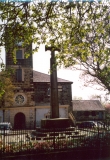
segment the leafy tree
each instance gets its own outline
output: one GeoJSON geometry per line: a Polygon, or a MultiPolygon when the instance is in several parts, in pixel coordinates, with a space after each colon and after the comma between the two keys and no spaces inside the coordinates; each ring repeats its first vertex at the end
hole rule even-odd
{"type": "Polygon", "coordinates": [[[9,106],[13,105],[13,102],[14,98],[13,100],[14,94],[14,86],[12,84],[11,77],[9,76],[9,72],[7,71],[4,71],[0,72],[0,107],[2,108],[7,107],[11,107],[9,106]]]}
{"type": "Polygon", "coordinates": [[[83,71],[86,78],[86,83],[88,86],[88,82],[95,82],[103,87],[109,91],[110,91],[110,51],[109,47],[110,37],[110,26],[109,19],[110,21],[109,7],[100,5],[95,5],[91,4],[89,5],[79,6],[79,10],[78,11],[81,16],[78,18],[80,23],[79,24],[78,32],[76,32],[76,36],[74,30],[73,33],[74,34],[70,40],[70,41],[65,40],[69,47],[69,52],[65,54],[60,54],[60,60],[63,56],[65,66],[74,66],[75,68],[74,64],[80,64],[81,68],[79,68],[83,71]],[[92,78],[89,77],[91,76],[92,78]]]}
{"type": "Polygon", "coordinates": [[[14,86],[13,86],[10,74],[11,72],[7,70],[2,70],[0,73],[0,108],[2,108],[3,112],[3,122],[4,120],[4,115],[5,107],[9,107],[13,105],[14,100],[13,96],[14,98],[14,86]]]}
{"type": "MultiPolygon", "coordinates": [[[[57,55],[57,60],[58,64],[62,64],[66,67],[75,66],[73,65],[79,64],[84,67],[82,69],[85,71],[86,75],[91,75],[97,82],[103,86],[110,92],[110,81],[109,48],[110,25],[109,20],[110,20],[109,9],[109,1],[105,6],[101,3],[92,2],[88,3],[89,2],[83,3],[74,3],[70,2],[66,3],[62,2],[52,2],[48,3],[48,2],[39,3],[35,2],[31,3],[26,2],[24,3],[18,3],[12,2],[14,3],[0,3],[0,18],[2,22],[0,26],[0,33],[1,31],[0,40],[0,46],[4,45],[6,47],[7,55],[9,51],[13,54],[13,58],[16,63],[15,54],[15,50],[18,46],[18,42],[22,42],[22,46],[32,43],[36,43],[36,47],[34,48],[33,52],[38,50],[40,44],[43,43],[47,45],[51,45],[56,47],[60,49],[60,51],[57,55]]],[[[30,54],[28,53],[25,55],[27,56],[30,54]]]]}
{"type": "Polygon", "coordinates": [[[106,103],[105,106],[105,116],[106,120],[110,120],[110,104],[108,103],[106,103]]]}

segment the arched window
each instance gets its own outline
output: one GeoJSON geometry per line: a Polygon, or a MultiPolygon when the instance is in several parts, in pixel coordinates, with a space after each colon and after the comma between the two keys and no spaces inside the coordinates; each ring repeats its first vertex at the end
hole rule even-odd
{"type": "Polygon", "coordinates": [[[16,59],[24,59],[24,49],[18,49],[20,50],[16,50],[16,59]]]}
{"type": "Polygon", "coordinates": [[[21,82],[25,80],[24,79],[23,69],[19,68],[20,69],[16,69],[16,78],[17,82],[21,82]]]}

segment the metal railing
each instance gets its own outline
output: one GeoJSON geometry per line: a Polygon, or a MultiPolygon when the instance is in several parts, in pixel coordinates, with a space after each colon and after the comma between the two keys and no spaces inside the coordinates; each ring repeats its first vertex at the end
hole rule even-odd
{"type": "Polygon", "coordinates": [[[8,132],[4,129],[0,135],[0,153],[3,155],[7,155],[19,153],[28,153],[36,152],[38,153],[43,151],[43,153],[46,152],[52,152],[58,150],[56,151],[75,149],[79,148],[80,149],[88,148],[92,148],[94,149],[98,147],[101,148],[106,147],[110,147],[110,127],[106,125],[106,127],[84,128],[73,127],[61,129],[56,129],[54,128],[50,130],[37,128],[36,130],[11,130],[8,132]]]}

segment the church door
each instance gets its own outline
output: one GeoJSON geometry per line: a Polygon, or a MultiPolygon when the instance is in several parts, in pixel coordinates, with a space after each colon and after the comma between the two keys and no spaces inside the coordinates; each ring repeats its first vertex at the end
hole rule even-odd
{"type": "Polygon", "coordinates": [[[25,121],[25,115],[22,113],[20,112],[16,114],[14,120],[14,128],[17,129],[25,129],[26,126],[25,121]]]}

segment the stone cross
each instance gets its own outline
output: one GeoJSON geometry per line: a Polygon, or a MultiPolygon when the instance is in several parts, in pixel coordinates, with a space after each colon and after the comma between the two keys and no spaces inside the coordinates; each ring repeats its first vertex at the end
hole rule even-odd
{"type": "Polygon", "coordinates": [[[50,67],[51,72],[50,75],[50,79],[51,93],[51,97],[50,95],[51,101],[50,99],[51,103],[50,101],[51,108],[50,113],[50,118],[59,118],[59,108],[58,95],[58,91],[57,76],[57,71],[56,62],[55,55],[55,51],[59,51],[60,50],[54,47],[51,47],[45,46],[45,51],[49,50],[50,51],[51,51],[50,67]]]}

